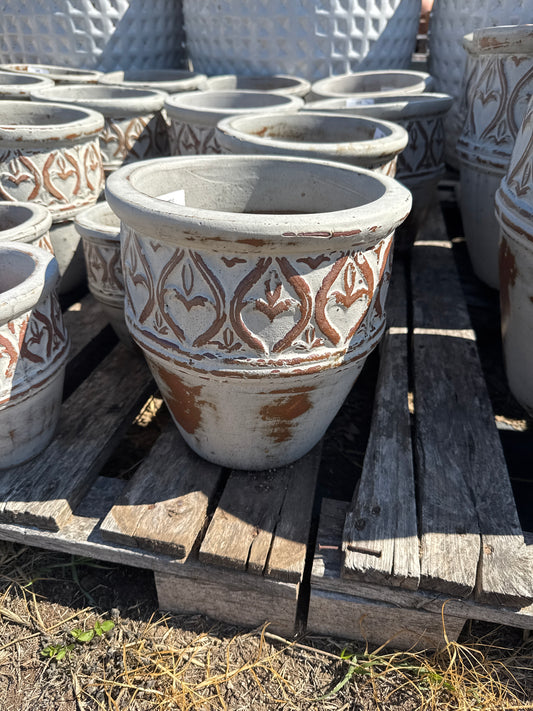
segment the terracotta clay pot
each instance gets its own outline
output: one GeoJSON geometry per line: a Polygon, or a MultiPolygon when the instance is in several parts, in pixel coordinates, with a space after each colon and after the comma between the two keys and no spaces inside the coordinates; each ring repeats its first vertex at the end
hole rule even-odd
{"type": "Polygon", "coordinates": [[[57,266],[51,254],[32,245],[13,242],[0,246],[0,468],[4,469],[26,461],[44,449],[53,436],[60,412],[65,365],[69,343],[62,321],[61,311],[54,290],[59,278],[57,266]]]}
{"type": "Polygon", "coordinates": [[[515,397],[533,417],[533,170],[533,97],[516,140],[509,167],[495,196],[496,214],[501,230],[501,238],[499,255],[501,319],[505,368],[510,389],[515,397]]]}
{"type": "Polygon", "coordinates": [[[235,114],[256,113],[268,111],[275,112],[282,112],[298,110],[303,106],[303,100],[295,96],[285,96],[267,92],[237,91],[209,91],[205,92],[192,92],[170,96],[164,104],[170,124],[169,129],[170,150],[172,155],[183,155],[220,153],[221,149],[216,139],[216,125],[222,119],[235,114]]]}
{"type": "Polygon", "coordinates": [[[224,90],[237,91],[247,90],[256,91],[272,91],[278,93],[299,96],[303,98],[309,93],[311,86],[310,82],[301,78],[292,76],[278,74],[269,76],[240,76],[233,74],[222,75],[208,77],[206,89],[216,91],[224,90]]]}
{"type": "Polygon", "coordinates": [[[433,81],[429,74],[414,70],[384,70],[382,71],[374,71],[351,73],[338,76],[324,78],[313,83],[310,98],[312,100],[335,98],[357,98],[361,99],[379,94],[385,96],[407,95],[418,94],[431,89],[433,81]]]}
{"type": "Polygon", "coordinates": [[[75,221],[75,226],[82,238],[83,248],[87,270],[88,287],[108,318],[111,325],[122,342],[129,347],[133,349],[133,344],[124,320],[124,286],[121,261],[120,228],[120,220],[112,211],[105,201],[98,203],[79,214],[75,221]]]}
{"type": "Polygon", "coordinates": [[[5,71],[0,71],[0,99],[25,100],[29,100],[31,91],[36,88],[40,87],[53,86],[54,82],[48,78],[30,75],[26,76],[5,71]]]}
{"type": "Polygon", "coordinates": [[[409,212],[412,196],[395,179],[338,163],[295,158],[214,155],[159,159],[123,168],[109,177],[106,188],[108,202],[123,224],[123,262],[126,291],[126,321],[134,339],[142,349],[176,423],[188,444],[200,455],[225,467],[258,470],[285,465],[304,455],[320,439],[351,388],[369,354],[381,338],[385,324],[384,304],[389,276],[393,231],[409,212]]]}
{"type": "Polygon", "coordinates": [[[60,65],[44,64],[13,63],[0,65],[0,69],[11,72],[24,75],[30,75],[47,78],[51,80],[56,84],[96,84],[102,75],[99,71],[79,69],[60,65]]]}
{"type": "Polygon", "coordinates": [[[460,204],[465,236],[473,268],[478,277],[494,289],[499,287],[498,256],[500,230],[494,214],[494,195],[507,170],[517,133],[525,113],[533,82],[533,25],[481,28],[465,38],[464,43],[476,67],[466,91],[467,115],[457,147],[461,173],[461,189],[460,204]]]}
{"type": "Polygon", "coordinates": [[[34,203],[12,202],[0,202],[0,242],[24,242],[46,250],[53,254],[49,233],[52,222],[52,217],[50,213],[44,206],[34,203]]]}
{"type": "Polygon", "coordinates": [[[397,157],[407,145],[408,135],[405,129],[391,122],[355,116],[343,116],[317,112],[304,111],[295,113],[271,114],[260,114],[230,117],[219,122],[216,137],[220,145],[226,152],[239,154],[296,156],[326,160],[338,160],[344,163],[377,171],[393,177],[396,171],[397,157]]]}
{"type": "Polygon", "coordinates": [[[108,85],[123,86],[129,88],[141,88],[162,91],[169,94],[198,90],[206,88],[207,77],[203,74],[184,70],[170,69],[144,69],[142,70],[123,70],[106,73],[99,79],[99,83],[108,85]]]}

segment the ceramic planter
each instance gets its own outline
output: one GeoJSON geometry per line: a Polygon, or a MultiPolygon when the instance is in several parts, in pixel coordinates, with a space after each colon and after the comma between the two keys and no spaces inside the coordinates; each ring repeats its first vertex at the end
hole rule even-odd
{"type": "Polygon", "coordinates": [[[446,144],[446,162],[458,169],[459,166],[456,150],[456,145],[464,123],[466,113],[462,100],[465,81],[468,77],[472,68],[464,51],[462,42],[464,34],[483,27],[503,25],[515,25],[532,22],[531,0],[438,0],[434,3],[429,26],[429,53],[428,62],[429,70],[435,81],[435,91],[446,93],[454,97],[454,103],[444,121],[446,144]]]}
{"type": "Polygon", "coordinates": [[[248,113],[271,112],[283,112],[299,110],[303,105],[303,100],[295,96],[287,96],[265,92],[239,91],[210,91],[206,92],[190,92],[169,96],[164,104],[169,122],[169,131],[170,151],[172,155],[182,155],[220,153],[221,149],[216,139],[216,126],[219,121],[229,116],[248,113]]]}
{"type": "Polygon", "coordinates": [[[298,77],[284,75],[262,76],[238,76],[234,74],[228,74],[210,77],[207,81],[207,89],[215,91],[225,90],[236,91],[246,90],[257,91],[273,91],[277,93],[299,96],[303,98],[309,93],[311,86],[310,82],[298,77]]]}
{"type": "Polygon", "coordinates": [[[76,228],[82,238],[83,249],[86,263],[89,289],[102,308],[115,332],[128,347],[132,347],[132,342],[124,320],[124,286],[121,263],[120,226],[120,221],[105,202],[100,202],[79,214],[75,221],[76,228]]]}
{"type": "Polygon", "coordinates": [[[182,7],[180,0],[83,0],[3,0],[0,15],[0,62],[44,62],[109,71],[122,68],[153,68],[182,66],[185,58],[182,7]]]}
{"type": "Polygon", "coordinates": [[[461,195],[460,204],[466,241],[473,268],[478,277],[494,289],[499,287],[498,267],[499,227],[494,214],[494,195],[507,170],[517,133],[525,113],[533,82],[533,25],[487,28],[477,30],[465,38],[465,47],[470,54],[476,67],[466,91],[467,115],[457,147],[461,173],[461,195]]]}
{"type": "Polygon", "coordinates": [[[304,111],[308,110],[376,118],[394,122],[405,128],[409,136],[407,147],[399,154],[395,177],[408,187],[413,196],[413,208],[409,216],[402,226],[398,228],[395,238],[395,250],[405,250],[410,248],[426,219],[430,207],[435,198],[435,190],[445,171],[444,156],[444,135],[443,120],[453,101],[451,96],[429,92],[410,96],[399,96],[384,97],[378,94],[362,99],[333,99],[310,102],[304,106],[304,111]]]}
{"type": "Polygon", "coordinates": [[[65,362],[68,352],[68,338],[63,326],[61,312],[54,289],[60,276],[52,254],[31,245],[12,242],[8,244],[0,243],[0,468],[7,468],[27,460],[39,453],[51,440],[58,420],[62,395],[65,362]]]}
{"type": "Polygon", "coordinates": [[[391,122],[355,116],[346,116],[315,112],[302,112],[292,113],[233,116],[219,122],[217,129],[217,139],[222,148],[229,153],[264,155],[298,156],[323,160],[338,160],[348,164],[374,170],[390,176],[395,175],[397,157],[407,145],[408,135],[405,129],[391,122]]]}
{"type": "Polygon", "coordinates": [[[110,72],[103,75],[99,81],[103,84],[124,86],[128,88],[135,88],[154,89],[170,94],[205,89],[207,78],[204,74],[184,70],[166,69],[146,69],[144,70],[131,70],[110,72]]]}
{"type": "Polygon", "coordinates": [[[37,87],[53,86],[54,82],[50,79],[31,75],[26,76],[5,71],[0,71],[0,99],[29,100],[31,91],[37,87]]]}
{"type": "Polygon", "coordinates": [[[107,174],[126,162],[160,156],[168,154],[168,145],[167,126],[161,114],[166,94],[155,90],[96,85],[94,86],[72,85],[70,86],[58,86],[32,91],[32,99],[40,101],[63,102],[98,111],[104,116],[105,124],[100,136],[100,149],[104,169],[107,174]]]}
{"type": "Polygon", "coordinates": [[[322,79],[313,83],[310,98],[312,100],[335,98],[348,98],[357,99],[370,98],[378,94],[385,96],[408,95],[419,94],[432,88],[432,79],[430,75],[424,72],[412,70],[398,71],[386,70],[384,71],[372,71],[352,73],[322,79]]]}
{"type": "Polygon", "coordinates": [[[501,319],[505,367],[511,393],[533,417],[533,173],[533,97],[517,137],[508,170],[496,194],[496,215],[501,228],[501,239],[499,256],[501,319]]]}
{"type": "Polygon", "coordinates": [[[209,74],[234,73],[240,75],[256,75],[289,74],[313,80],[330,75],[360,69],[400,68],[409,66],[415,44],[420,12],[420,0],[388,0],[378,3],[373,0],[344,0],[340,2],[317,0],[228,0],[222,3],[218,0],[184,0],[183,8],[188,52],[196,70],[209,74]]]}
{"type": "Polygon", "coordinates": [[[37,64],[17,63],[15,64],[6,64],[0,65],[0,69],[18,74],[48,78],[56,84],[78,84],[82,83],[89,84],[96,84],[101,76],[101,72],[89,70],[80,70],[67,66],[60,66],[44,64],[37,64]]]}
{"type": "Polygon", "coordinates": [[[140,345],[180,431],[193,449],[206,459],[237,469],[260,470],[287,464],[303,455],[320,439],[354,383],[367,356],[382,336],[393,231],[409,211],[411,199],[408,190],[389,177],[337,163],[295,158],[214,155],[161,159],[122,168],[107,179],[106,194],[111,207],[123,222],[123,263],[126,292],[126,321],[135,341],[140,345]]]}
{"type": "Polygon", "coordinates": [[[46,250],[53,254],[49,233],[52,222],[52,217],[50,213],[44,206],[34,203],[0,202],[0,242],[24,242],[46,250]]]}

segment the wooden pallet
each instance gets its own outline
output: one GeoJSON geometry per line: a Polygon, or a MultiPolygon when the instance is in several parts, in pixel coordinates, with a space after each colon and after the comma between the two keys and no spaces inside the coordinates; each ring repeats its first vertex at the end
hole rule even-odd
{"type": "Polygon", "coordinates": [[[394,646],[437,646],[443,642],[442,606],[448,639],[456,638],[466,619],[479,618],[533,629],[532,547],[524,544],[463,298],[439,211],[435,210],[424,239],[415,247],[411,265],[395,264],[388,307],[390,320],[381,351],[380,370],[371,429],[362,476],[352,503],[323,500],[317,536],[313,510],[321,453],[320,446],[292,466],[261,473],[229,471],[203,461],[189,450],[173,427],[163,431],[129,482],[99,475],[104,463],[121,445],[121,436],[155,387],[141,357],[114,343],[90,295],[64,314],[73,343],[66,381],[66,397],[57,436],[44,453],[28,464],[0,473],[0,538],[55,550],[153,570],[161,609],[205,614],[250,627],[268,620],[279,633],[290,635],[305,622],[310,630],[382,643],[393,637],[394,646]]]}

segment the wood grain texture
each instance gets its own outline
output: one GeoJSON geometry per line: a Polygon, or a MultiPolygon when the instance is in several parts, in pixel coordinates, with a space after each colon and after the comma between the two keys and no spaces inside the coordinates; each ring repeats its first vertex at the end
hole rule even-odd
{"type": "Polygon", "coordinates": [[[360,481],[347,514],[343,538],[344,561],[342,575],[346,577],[414,589],[418,587],[420,572],[412,445],[409,408],[407,295],[403,262],[395,262],[387,303],[387,328],[380,350],[380,366],[370,432],[360,481]]]}
{"type": "Polygon", "coordinates": [[[0,521],[32,525],[57,531],[67,522],[123,433],[135,411],[154,389],[152,378],[143,360],[133,356],[122,346],[118,346],[63,405],[57,433],[50,445],[37,457],[25,464],[0,472],[0,521]]]}
{"type": "Polygon", "coordinates": [[[101,525],[102,536],[107,540],[169,554],[183,561],[188,557],[205,523],[209,503],[215,493],[221,474],[221,468],[202,459],[187,446],[175,426],[171,427],[160,436],[101,525]]]}

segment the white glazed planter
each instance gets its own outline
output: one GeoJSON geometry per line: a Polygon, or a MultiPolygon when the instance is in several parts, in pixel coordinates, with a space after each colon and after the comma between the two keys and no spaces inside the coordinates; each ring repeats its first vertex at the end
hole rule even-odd
{"type": "Polygon", "coordinates": [[[480,28],[502,25],[511,25],[531,22],[533,17],[531,0],[438,0],[434,3],[429,26],[429,70],[435,81],[435,91],[446,93],[454,97],[454,104],[445,119],[446,153],[446,161],[458,169],[458,161],[456,151],[456,144],[461,132],[466,113],[462,99],[465,84],[471,71],[471,67],[467,65],[467,56],[464,51],[462,41],[465,34],[480,28]]]}
{"type": "Polygon", "coordinates": [[[117,85],[133,88],[155,89],[170,94],[205,89],[207,78],[204,74],[184,70],[170,69],[146,69],[144,70],[123,70],[106,73],[99,80],[100,84],[117,85]]]}
{"type": "Polygon", "coordinates": [[[186,155],[220,153],[221,149],[216,139],[216,127],[219,121],[229,116],[249,113],[298,111],[304,103],[300,97],[264,92],[240,91],[207,91],[205,92],[190,92],[169,96],[165,102],[165,107],[169,122],[169,130],[170,151],[172,155],[186,155]]]}
{"type": "Polygon", "coordinates": [[[87,270],[88,287],[108,318],[114,330],[124,344],[129,347],[133,345],[124,320],[124,285],[121,262],[120,221],[104,200],[79,214],[75,221],[76,228],[82,238],[83,248],[87,270]]]}
{"type": "Polygon", "coordinates": [[[73,68],[70,66],[60,66],[45,64],[12,63],[0,65],[0,69],[18,74],[48,78],[56,84],[96,84],[103,73],[91,70],[81,70],[73,68]]]}
{"type": "Polygon", "coordinates": [[[50,63],[108,71],[123,68],[156,68],[181,66],[185,59],[182,7],[181,0],[78,0],[3,0],[0,16],[0,61],[9,62],[50,63]]]}
{"type": "Polygon", "coordinates": [[[409,249],[426,219],[431,205],[435,198],[435,190],[445,171],[444,156],[444,136],[443,119],[454,100],[446,94],[423,93],[410,96],[396,96],[384,97],[378,94],[361,99],[330,99],[307,103],[303,110],[338,113],[343,115],[369,117],[395,122],[404,128],[409,136],[409,141],[405,149],[399,154],[395,178],[409,188],[413,196],[413,209],[404,224],[397,230],[395,240],[395,251],[409,249]]]}
{"type": "Polygon", "coordinates": [[[26,76],[6,71],[0,71],[0,99],[25,100],[29,100],[31,91],[36,88],[53,86],[54,82],[50,79],[31,75],[26,76]]]}
{"type": "Polygon", "coordinates": [[[99,85],[73,85],[69,86],[56,86],[33,91],[31,95],[35,101],[63,102],[97,111],[103,115],[105,123],[100,136],[100,150],[105,173],[111,172],[126,162],[167,155],[169,151],[168,144],[167,127],[161,112],[167,95],[163,92],[152,90],[99,85]]]}
{"type": "Polygon", "coordinates": [[[494,195],[507,170],[517,133],[524,116],[533,85],[533,25],[505,27],[483,28],[464,38],[465,47],[470,54],[475,68],[466,91],[467,115],[457,147],[461,173],[461,195],[460,204],[466,241],[473,268],[478,277],[493,288],[499,288],[498,268],[499,227],[494,214],[494,195]]]}
{"type": "Polygon", "coordinates": [[[4,469],[23,462],[39,453],[51,440],[58,420],[62,395],[65,362],[68,352],[68,338],[63,326],[61,312],[54,290],[59,277],[54,258],[50,253],[30,245],[13,243],[0,245],[0,468],[4,469]]]}
{"type": "Polygon", "coordinates": [[[310,100],[315,100],[336,98],[361,99],[379,94],[383,96],[390,96],[419,94],[432,88],[432,79],[430,75],[424,72],[413,70],[398,71],[390,70],[384,71],[374,71],[350,73],[339,76],[325,78],[313,83],[311,93],[310,100]]]}
{"type": "Polygon", "coordinates": [[[506,373],[511,392],[533,417],[533,169],[533,97],[517,137],[508,170],[496,194],[496,215],[501,228],[501,238],[499,259],[500,275],[500,294],[503,346],[506,373]]]}
{"type": "Polygon", "coordinates": [[[24,242],[48,251],[53,254],[49,233],[52,222],[52,217],[50,213],[44,206],[34,203],[0,202],[0,243],[7,242],[24,242]]]}
{"type": "Polygon", "coordinates": [[[223,4],[217,0],[184,0],[184,17],[188,52],[196,70],[209,74],[232,73],[240,75],[257,75],[290,74],[310,80],[354,70],[408,67],[415,44],[420,12],[420,0],[344,0],[340,2],[332,0],[227,0],[223,4]]]}
{"type": "Polygon", "coordinates": [[[315,112],[301,112],[294,113],[233,116],[219,122],[216,137],[224,152],[241,154],[293,156],[329,160],[338,160],[347,164],[373,170],[394,177],[398,155],[405,149],[409,137],[405,129],[391,122],[355,116],[346,116],[315,112]]]}
{"type": "Polygon", "coordinates": [[[369,352],[377,345],[384,328],[384,304],[388,281],[393,231],[409,211],[411,199],[408,191],[391,178],[337,163],[292,158],[225,156],[172,157],[122,168],[109,177],[106,188],[108,201],[123,223],[123,263],[126,292],[126,321],[135,340],[140,345],[179,429],[190,446],[203,457],[229,467],[258,470],[285,465],[307,452],[322,436],[353,385],[369,352]],[[168,193],[177,193],[184,206],[170,203],[168,193]]]}
{"type": "Polygon", "coordinates": [[[298,96],[304,98],[309,92],[312,84],[308,81],[299,77],[285,75],[259,76],[240,76],[233,74],[222,75],[209,77],[206,87],[208,90],[217,91],[225,90],[234,91],[248,90],[255,91],[266,91],[298,96]]]}

